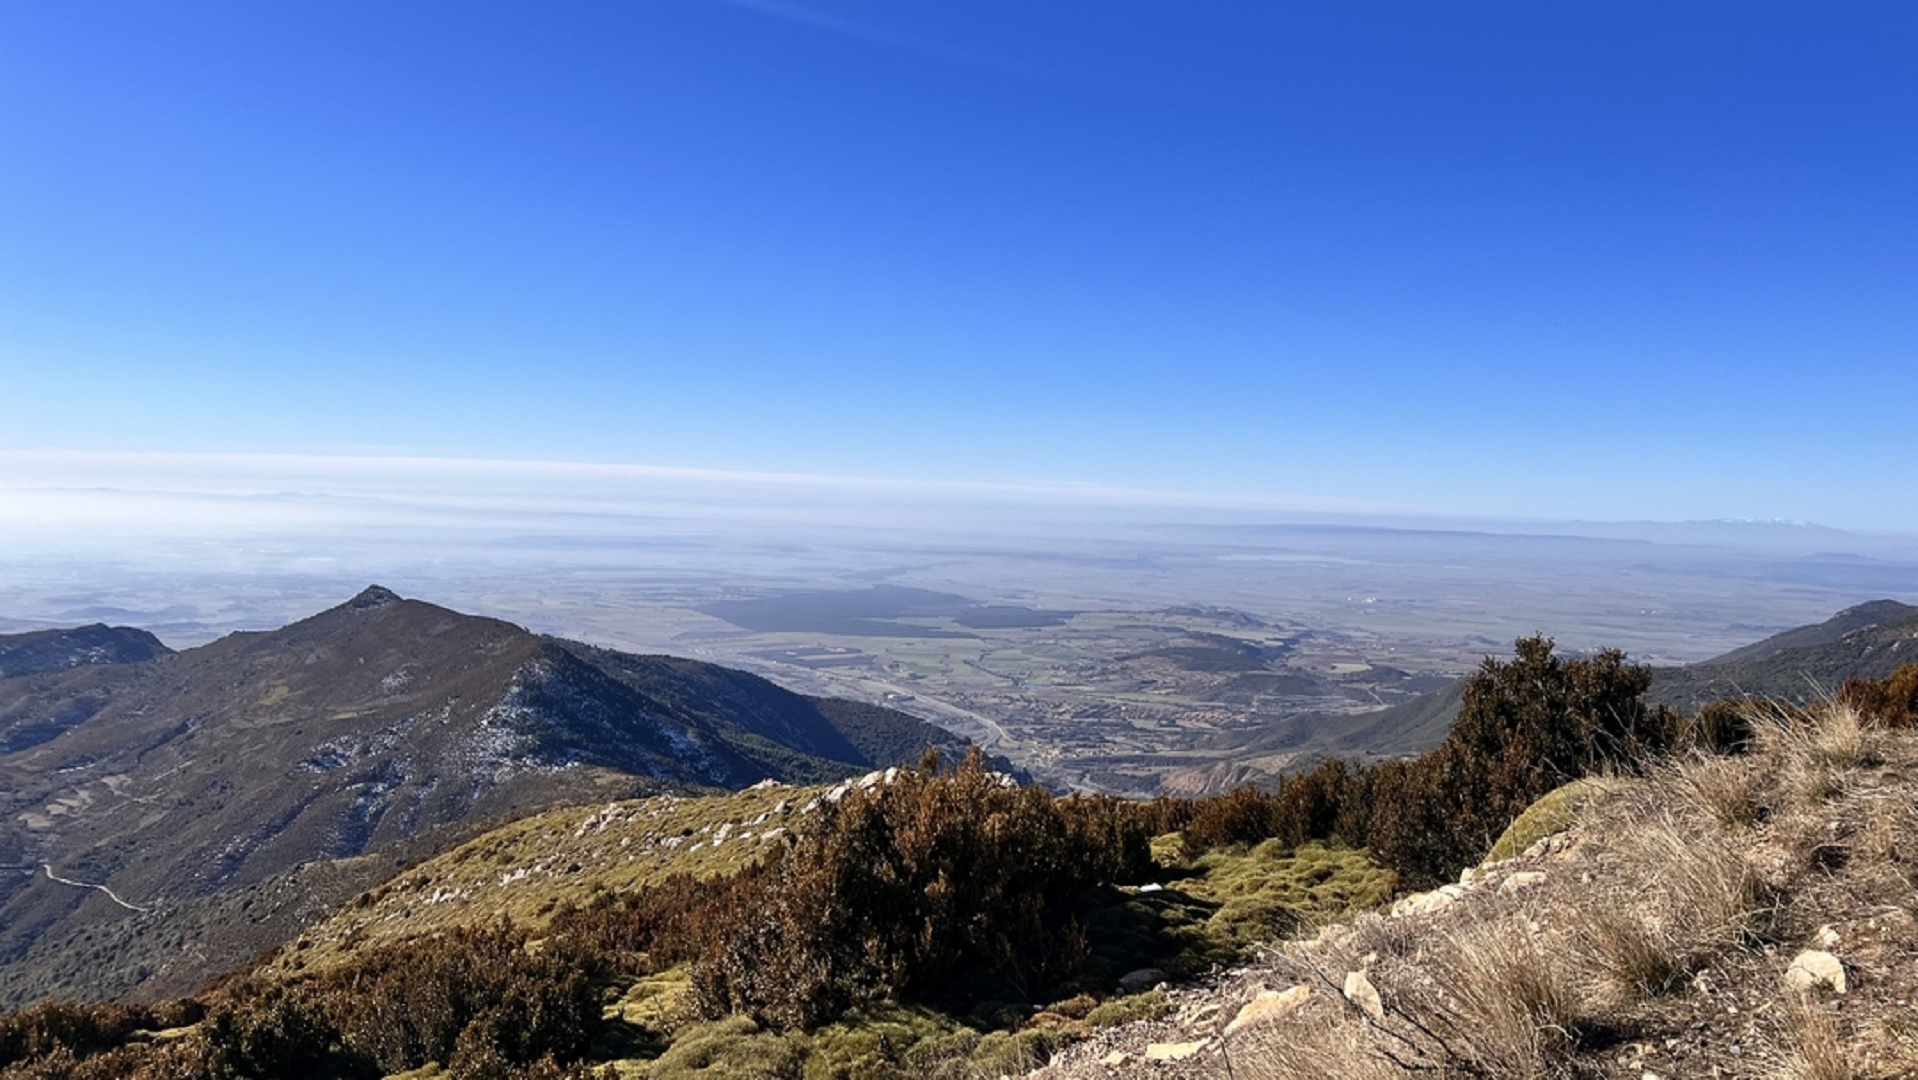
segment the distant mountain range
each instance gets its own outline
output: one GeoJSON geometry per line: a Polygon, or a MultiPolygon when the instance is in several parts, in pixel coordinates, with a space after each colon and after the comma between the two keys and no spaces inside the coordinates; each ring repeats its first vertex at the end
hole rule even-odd
{"type": "MultiPolygon", "coordinates": [[[[1824,622],[1788,630],[1714,658],[1686,666],[1655,668],[1648,699],[1689,711],[1728,695],[1746,694],[1802,703],[1834,694],[1849,677],[1884,677],[1904,663],[1918,662],[1918,608],[1885,598],[1846,609],[1824,622]]],[[[1466,679],[1386,709],[1360,713],[1309,712],[1210,737],[1197,751],[1208,763],[1185,766],[1166,775],[1165,789],[1182,794],[1196,794],[1264,780],[1300,765],[1335,756],[1369,760],[1421,753],[1439,744],[1456,719],[1466,679]]]]}
{"type": "Polygon", "coordinates": [[[672,790],[741,788],[764,779],[818,783],[917,758],[929,747],[963,754],[965,741],[914,717],[870,705],[795,695],[751,674],[684,659],[631,655],[533,634],[514,625],[408,600],[376,585],[337,607],[275,631],[239,633],[176,654],[140,630],[94,627],[1,638],[0,721],[0,1006],[51,992],[89,998],[127,993],[161,966],[126,963],[128,922],[146,944],[217,925],[218,899],[316,878],[311,866],[400,844],[427,852],[487,822],[540,809],[672,790]],[[112,974],[84,962],[87,939],[116,941],[112,974]]]}

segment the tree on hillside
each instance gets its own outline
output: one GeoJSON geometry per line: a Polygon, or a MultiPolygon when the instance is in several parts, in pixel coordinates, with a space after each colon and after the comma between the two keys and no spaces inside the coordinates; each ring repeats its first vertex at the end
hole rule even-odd
{"type": "Polygon", "coordinates": [[[1369,845],[1411,885],[1433,885],[1476,861],[1505,827],[1536,798],[1573,779],[1609,769],[1635,771],[1646,756],[1670,749],[1678,727],[1676,714],[1664,706],[1648,707],[1643,698],[1652,678],[1649,667],[1626,664],[1623,652],[1608,649],[1590,658],[1565,659],[1554,655],[1554,641],[1542,635],[1517,640],[1512,661],[1488,657],[1464,688],[1459,718],[1440,747],[1414,762],[1382,771],[1373,779],[1369,845]]]}
{"type": "Polygon", "coordinates": [[[1651,683],[1651,668],[1626,664],[1623,652],[1610,648],[1590,658],[1563,660],[1553,654],[1553,639],[1536,636],[1517,640],[1514,660],[1503,662],[1488,657],[1464,689],[1459,717],[1448,739],[1465,755],[1467,768],[1490,786],[1482,805],[1497,818],[1514,816],[1540,795],[1572,779],[1609,768],[1630,770],[1648,754],[1668,749],[1678,724],[1675,714],[1665,707],[1648,707],[1643,698],[1651,683]]]}

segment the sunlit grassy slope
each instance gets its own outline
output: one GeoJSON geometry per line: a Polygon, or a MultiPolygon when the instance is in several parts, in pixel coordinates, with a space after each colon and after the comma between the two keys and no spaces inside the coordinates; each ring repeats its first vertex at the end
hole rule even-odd
{"type": "MultiPolygon", "coordinates": [[[[996,1076],[1041,1064],[1053,1051],[1103,1026],[1161,1013],[1166,999],[1155,991],[1121,992],[1120,977],[1146,967],[1184,978],[1236,960],[1260,943],[1376,905],[1388,898],[1393,880],[1358,851],[1312,844],[1292,852],[1273,842],[1184,859],[1176,833],[1154,841],[1157,883],[1091,890],[1078,907],[1090,950],[1084,978],[1052,1004],[988,1003],[963,1016],[915,1005],[864,1010],[814,1031],[774,1031],[740,1017],[703,1021],[691,1015],[685,967],[618,978],[605,988],[605,1020],[593,1057],[625,1076],[996,1076]]],[[[742,792],[696,797],[663,796],[545,812],[500,827],[402,873],[346,905],[278,953],[261,971],[269,978],[296,978],[340,967],[371,948],[508,918],[539,933],[557,911],[682,874],[715,878],[738,871],[806,829],[820,806],[852,787],[763,786],[742,792]]]]}

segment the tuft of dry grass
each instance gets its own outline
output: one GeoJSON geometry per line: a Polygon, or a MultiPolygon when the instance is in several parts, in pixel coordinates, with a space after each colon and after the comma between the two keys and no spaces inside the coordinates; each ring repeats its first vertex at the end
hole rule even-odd
{"type": "Polygon", "coordinates": [[[1669,813],[1640,821],[1625,859],[1637,863],[1635,878],[1643,883],[1641,909],[1650,923],[1665,928],[1673,939],[1698,950],[1739,944],[1765,928],[1774,906],[1766,885],[1745,856],[1745,847],[1719,829],[1704,827],[1669,813]]]}
{"type": "Polygon", "coordinates": [[[1694,753],[1670,764],[1658,772],[1658,778],[1680,804],[1696,809],[1726,829],[1743,829],[1757,824],[1761,818],[1760,777],[1744,760],[1703,753],[1694,753]]]}
{"type": "Polygon", "coordinates": [[[1693,973],[1691,959],[1686,950],[1667,933],[1631,913],[1608,908],[1592,912],[1582,941],[1599,972],[1628,995],[1655,997],[1678,991],[1693,973]]]}
{"type": "Polygon", "coordinates": [[[1365,1029],[1354,1024],[1339,1023],[1319,1014],[1283,1028],[1270,1025],[1256,1028],[1226,1048],[1225,1059],[1231,1066],[1230,1076],[1247,1080],[1400,1080],[1407,1071],[1377,1050],[1365,1029]]]}
{"type": "Polygon", "coordinates": [[[1447,997],[1427,1003],[1427,1009],[1445,1024],[1486,1076],[1524,1078],[1548,1075],[1576,1048],[1587,1010],[1566,970],[1542,950],[1536,937],[1491,923],[1480,923],[1451,938],[1439,980],[1447,997]]]}
{"type": "Polygon", "coordinates": [[[1785,1036],[1786,1058],[1778,1073],[1779,1080],[1853,1080],[1861,1074],[1851,1060],[1832,1015],[1818,1003],[1800,998],[1788,1009],[1788,1026],[1785,1036]]]}
{"type": "Polygon", "coordinates": [[[1842,794],[1851,771],[1882,762],[1882,731],[1869,724],[1855,707],[1833,701],[1810,711],[1777,706],[1753,718],[1753,741],[1759,759],[1769,764],[1778,795],[1801,805],[1828,801],[1842,794]]]}
{"type": "Polygon", "coordinates": [[[1274,1080],[1370,1080],[1424,1073],[1524,1080],[1561,1075],[1577,1049],[1589,1015],[1588,1004],[1568,964],[1548,944],[1502,913],[1419,930],[1406,919],[1371,919],[1321,956],[1290,955],[1290,974],[1324,989],[1278,1030],[1253,1028],[1225,1048],[1235,1076],[1274,1080]],[[1342,998],[1340,988],[1345,970],[1366,970],[1380,993],[1384,1015],[1375,1019],[1342,998]]]}

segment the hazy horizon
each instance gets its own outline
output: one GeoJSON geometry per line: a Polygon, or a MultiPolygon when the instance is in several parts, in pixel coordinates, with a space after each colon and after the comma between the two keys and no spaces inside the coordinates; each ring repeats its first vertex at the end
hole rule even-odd
{"type": "Polygon", "coordinates": [[[1575,650],[1617,645],[1655,662],[1693,661],[1873,598],[1918,601],[1918,545],[1910,535],[1854,533],[1815,525],[1725,522],[1587,522],[1397,515],[1113,489],[903,483],[854,478],[535,462],[257,455],[0,454],[0,631],[106,620],[149,627],[178,647],[234,630],[271,628],[339,602],[374,581],[414,597],[616,647],[683,653],[709,648],[694,612],[714,598],[898,584],[1039,607],[1142,610],[1202,603],[1394,643],[1421,642],[1462,662],[1531,631],[1551,632],[1575,650]]]}

